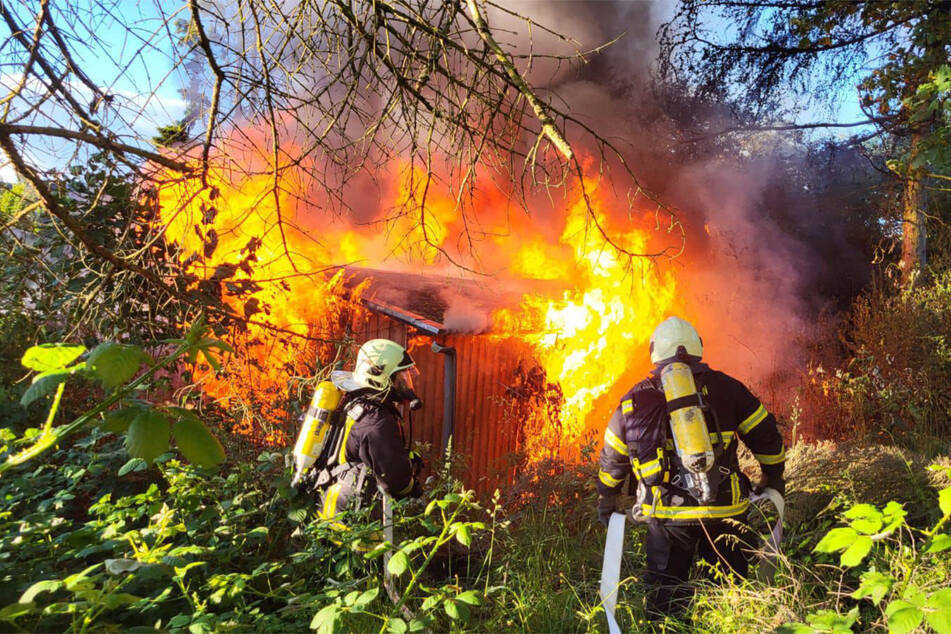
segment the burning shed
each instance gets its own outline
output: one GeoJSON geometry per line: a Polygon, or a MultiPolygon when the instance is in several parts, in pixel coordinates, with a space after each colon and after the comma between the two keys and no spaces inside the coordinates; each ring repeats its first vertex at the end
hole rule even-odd
{"type": "Polygon", "coordinates": [[[470,459],[464,477],[468,486],[481,490],[490,489],[506,479],[513,467],[512,454],[522,446],[523,436],[530,425],[529,411],[538,399],[552,397],[553,391],[546,391],[543,371],[532,359],[530,349],[512,338],[492,331],[491,311],[507,302],[517,302],[519,295],[469,281],[415,274],[363,269],[348,269],[349,285],[364,287],[361,302],[368,312],[352,335],[359,342],[374,338],[392,339],[410,349],[421,375],[416,380],[417,393],[426,405],[414,415],[411,432],[414,441],[428,443],[436,457],[449,447],[470,459]]]}

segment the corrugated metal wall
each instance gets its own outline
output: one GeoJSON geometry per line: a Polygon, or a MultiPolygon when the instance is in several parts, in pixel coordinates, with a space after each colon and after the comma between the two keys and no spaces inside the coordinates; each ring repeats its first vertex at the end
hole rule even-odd
{"type": "MultiPolygon", "coordinates": [[[[438,343],[456,348],[457,362],[454,449],[469,462],[461,476],[466,485],[481,492],[489,492],[509,479],[513,471],[512,454],[517,448],[519,437],[518,406],[511,384],[521,353],[508,342],[498,342],[485,335],[451,335],[437,338],[438,343]]],[[[413,415],[413,437],[415,441],[429,443],[434,449],[430,459],[437,457],[442,443],[444,374],[445,355],[432,352],[428,338],[425,344],[412,348],[411,352],[421,373],[415,380],[417,394],[424,401],[424,408],[413,415]]],[[[358,342],[380,337],[390,339],[406,346],[409,342],[409,328],[403,324],[384,316],[373,313],[360,332],[353,333],[358,342]]]]}

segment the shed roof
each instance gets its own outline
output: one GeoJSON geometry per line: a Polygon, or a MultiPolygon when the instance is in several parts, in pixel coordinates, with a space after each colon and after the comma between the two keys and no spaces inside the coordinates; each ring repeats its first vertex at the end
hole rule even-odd
{"type": "Polygon", "coordinates": [[[524,284],[489,278],[479,280],[418,273],[390,271],[356,267],[346,267],[347,277],[346,285],[351,289],[366,281],[367,286],[363,294],[363,303],[369,308],[430,334],[480,334],[490,332],[492,327],[492,312],[498,308],[518,306],[525,292],[524,284]]]}

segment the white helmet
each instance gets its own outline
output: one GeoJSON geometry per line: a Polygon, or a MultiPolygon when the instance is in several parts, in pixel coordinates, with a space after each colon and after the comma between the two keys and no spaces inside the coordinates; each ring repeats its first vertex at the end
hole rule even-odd
{"type": "Polygon", "coordinates": [[[698,358],[702,358],[702,340],[693,326],[688,322],[676,316],[671,316],[659,324],[655,329],[650,339],[650,356],[652,363],[657,364],[670,360],[677,356],[678,350],[682,346],[685,350],[686,354],[698,358]]]}
{"type": "Polygon", "coordinates": [[[353,374],[353,379],[359,386],[382,391],[392,386],[392,375],[414,366],[415,363],[404,347],[388,339],[374,339],[366,342],[362,345],[357,355],[355,367],[353,374]]]}

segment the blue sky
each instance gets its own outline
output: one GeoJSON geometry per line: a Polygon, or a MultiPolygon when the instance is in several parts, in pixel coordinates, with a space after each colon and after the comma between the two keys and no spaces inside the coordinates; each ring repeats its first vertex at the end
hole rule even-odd
{"type": "MultiPolygon", "coordinates": [[[[175,21],[188,19],[188,7],[185,3],[157,0],[101,0],[71,9],[75,15],[64,14],[63,7],[82,3],[51,2],[55,19],[63,31],[70,35],[78,65],[89,73],[93,80],[115,97],[113,107],[107,116],[112,128],[122,131],[126,142],[147,143],[159,127],[181,119],[186,105],[181,93],[185,80],[181,70],[173,67],[172,43],[176,37],[175,21]]],[[[844,86],[838,96],[838,110],[832,114],[815,106],[806,109],[796,118],[799,123],[835,119],[839,121],[857,121],[864,118],[858,106],[857,92],[853,86],[844,86]]],[[[33,147],[31,158],[42,165],[62,165],[74,159],[62,143],[52,141],[44,147],[33,147]]],[[[31,24],[37,2],[25,0],[12,6],[23,24],[31,24]]],[[[64,113],[48,109],[36,124],[40,125],[64,119],[64,113]]],[[[663,20],[667,9],[676,5],[672,0],[653,4],[657,20],[663,20]]],[[[0,77],[0,84],[11,87],[19,81],[15,75],[5,74],[0,77]]],[[[856,128],[818,133],[816,135],[846,135],[854,133],[856,128]]],[[[12,180],[12,171],[3,167],[0,171],[2,180],[12,180]]],[[[5,73],[17,67],[4,65],[5,73]]],[[[0,64],[5,61],[0,51],[0,64]]]]}

